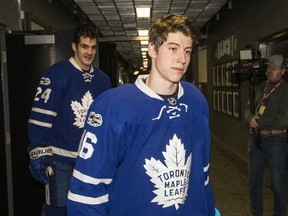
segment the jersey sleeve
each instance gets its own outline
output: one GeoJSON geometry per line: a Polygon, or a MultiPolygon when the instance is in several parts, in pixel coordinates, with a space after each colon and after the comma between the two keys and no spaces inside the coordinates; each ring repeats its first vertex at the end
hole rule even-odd
{"type": "Polygon", "coordinates": [[[106,215],[109,208],[109,186],[113,180],[113,176],[115,175],[117,164],[119,164],[124,154],[123,140],[125,136],[125,123],[120,123],[117,115],[105,102],[106,101],[111,101],[104,96],[96,99],[92,104],[89,109],[79,149],[78,156],[76,160],[75,168],[71,179],[67,205],[68,214],[72,216],[85,215],[106,215]]]}
{"type": "Polygon", "coordinates": [[[61,100],[63,85],[64,84],[60,79],[54,75],[57,74],[57,68],[52,66],[52,67],[45,71],[42,76],[38,85],[32,107],[28,123],[28,130],[29,140],[32,145],[47,146],[51,143],[50,133],[54,120],[57,115],[57,111],[59,104],[61,100]]]}

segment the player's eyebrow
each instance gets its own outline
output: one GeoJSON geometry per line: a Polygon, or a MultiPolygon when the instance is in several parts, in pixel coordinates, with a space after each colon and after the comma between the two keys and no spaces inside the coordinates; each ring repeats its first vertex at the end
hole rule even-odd
{"type": "MultiPolygon", "coordinates": [[[[179,47],[180,47],[180,44],[179,44],[175,42],[168,42],[167,45],[175,45],[179,47]]],[[[191,47],[189,46],[185,48],[184,49],[184,50],[188,49],[192,49],[192,45],[191,47]]]]}

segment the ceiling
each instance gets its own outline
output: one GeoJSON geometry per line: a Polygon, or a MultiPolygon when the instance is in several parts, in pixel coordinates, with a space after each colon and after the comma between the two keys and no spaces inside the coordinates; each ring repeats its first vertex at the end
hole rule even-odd
{"type": "Polygon", "coordinates": [[[141,50],[141,46],[147,46],[139,44],[141,40],[147,40],[147,37],[143,37],[138,36],[138,30],[148,30],[152,22],[164,15],[174,13],[187,15],[191,19],[195,26],[200,29],[230,0],[71,0],[73,3],[75,8],[81,9],[84,13],[95,25],[99,31],[101,36],[99,40],[101,42],[115,42],[116,44],[118,53],[136,70],[143,66],[143,62],[141,50]],[[136,18],[136,7],[149,7],[151,10],[150,18],[136,18]]]}

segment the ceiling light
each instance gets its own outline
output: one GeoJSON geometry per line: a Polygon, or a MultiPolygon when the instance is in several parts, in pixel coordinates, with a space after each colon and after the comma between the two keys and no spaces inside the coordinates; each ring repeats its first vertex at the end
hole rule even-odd
{"type": "Polygon", "coordinates": [[[150,8],[136,8],[136,11],[137,17],[150,17],[150,8]]]}
{"type": "Polygon", "coordinates": [[[138,30],[138,35],[141,36],[148,36],[148,30],[138,30]]]}
{"type": "Polygon", "coordinates": [[[144,68],[148,68],[148,62],[143,61],[143,66],[144,68]]]}
{"type": "Polygon", "coordinates": [[[146,41],[140,41],[140,44],[143,45],[148,45],[148,40],[144,40],[146,41]]]}
{"type": "Polygon", "coordinates": [[[146,51],[147,53],[148,49],[147,47],[143,47],[142,46],[141,51],[144,52],[146,51]]]}

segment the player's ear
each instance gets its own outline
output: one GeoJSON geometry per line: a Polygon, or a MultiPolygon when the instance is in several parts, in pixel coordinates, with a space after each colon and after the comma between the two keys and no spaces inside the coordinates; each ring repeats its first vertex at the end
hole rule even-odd
{"type": "Polygon", "coordinates": [[[151,58],[155,58],[157,53],[156,48],[155,50],[155,45],[151,43],[149,43],[148,46],[148,53],[151,58]]]}
{"type": "Polygon", "coordinates": [[[282,76],[285,74],[286,70],[287,69],[282,69],[281,72],[282,76]]]}
{"type": "Polygon", "coordinates": [[[76,43],[72,42],[71,45],[73,51],[76,52],[77,47],[76,43]]]}

